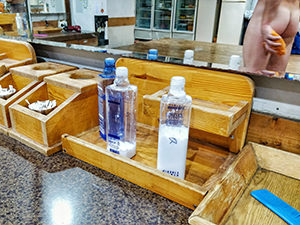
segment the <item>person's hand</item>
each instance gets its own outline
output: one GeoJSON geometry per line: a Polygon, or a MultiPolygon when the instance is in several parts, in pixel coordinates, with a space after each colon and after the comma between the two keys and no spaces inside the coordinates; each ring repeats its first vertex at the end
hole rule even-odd
{"type": "Polygon", "coordinates": [[[272,35],[272,31],[273,31],[272,27],[269,25],[263,25],[262,28],[262,30],[263,44],[266,51],[271,53],[273,54],[277,54],[277,52],[276,48],[282,46],[281,43],[275,42],[281,39],[281,37],[280,36],[276,36],[272,35]]]}

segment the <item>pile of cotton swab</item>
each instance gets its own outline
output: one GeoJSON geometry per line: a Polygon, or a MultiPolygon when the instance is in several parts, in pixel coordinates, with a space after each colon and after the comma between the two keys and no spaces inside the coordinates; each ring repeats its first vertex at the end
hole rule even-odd
{"type": "Polygon", "coordinates": [[[9,84],[9,88],[2,88],[1,84],[0,87],[0,97],[6,99],[7,99],[13,95],[15,92],[16,94],[16,89],[12,87],[14,86],[10,85],[9,84]]]}
{"type": "Polygon", "coordinates": [[[39,112],[43,114],[47,114],[53,109],[56,107],[56,100],[51,101],[49,100],[43,101],[39,101],[32,103],[30,103],[27,99],[25,100],[28,104],[28,108],[34,111],[39,112]]]}

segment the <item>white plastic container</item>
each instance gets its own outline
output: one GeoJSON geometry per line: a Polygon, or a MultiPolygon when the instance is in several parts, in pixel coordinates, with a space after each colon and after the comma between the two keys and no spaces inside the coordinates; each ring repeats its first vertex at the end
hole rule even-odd
{"type": "Polygon", "coordinates": [[[184,58],[183,63],[188,65],[192,65],[194,60],[194,51],[192,50],[186,50],[184,54],[184,58]]]}
{"type": "Polygon", "coordinates": [[[168,94],[163,96],[161,100],[160,111],[159,137],[158,144],[157,168],[162,171],[174,176],[184,179],[185,175],[186,154],[187,154],[188,141],[190,118],[191,114],[192,98],[186,94],[184,89],[185,83],[185,79],[182,77],[172,77],[171,83],[170,90],[168,94]]]}
{"type": "Polygon", "coordinates": [[[233,55],[230,57],[229,68],[229,69],[234,70],[239,70],[241,63],[241,57],[238,55],[233,55]]]}
{"type": "Polygon", "coordinates": [[[17,27],[17,31],[19,35],[23,36],[25,34],[23,20],[21,16],[20,17],[20,13],[16,13],[16,17],[15,18],[17,27]]]}
{"type": "Polygon", "coordinates": [[[116,77],[112,85],[107,86],[106,91],[106,115],[107,121],[106,125],[107,137],[107,150],[125,156],[129,158],[133,157],[136,153],[136,120],[137,98],[137,87],[129,84],[128,75],[128,69],[125,67],[118,67],[116,70],[116,77]]]}

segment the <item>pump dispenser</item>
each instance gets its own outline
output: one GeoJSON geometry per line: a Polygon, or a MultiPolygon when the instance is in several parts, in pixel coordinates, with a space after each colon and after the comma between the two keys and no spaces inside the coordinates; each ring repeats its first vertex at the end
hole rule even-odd
{"type": "Polygon", "coordinates": [[[114,80],[115,76],[115,60],[112,58],[106,58],[104,62],[105,62],[105,66],[104,70],[102,74],[99,74],[98,81],[98,99],[99,119],[99,132],[102,139],[106,140],[106,115],[105,94],[105,90],[107,86],[112,84],[114,80]]]}
{"type": "Polygon", "coordinates": [[[185,83],[184,77],[179,77],[175,76],[177,77],[172,77],[170,89],[168,94],[164,95],[161,100],[160,111],[159,137],[158,144],[157,168],[162,171],[174,176],[184,179],[185,173],[185,166],[188,142],[189,128],[192,102],[192,98],[188,95],[187,96],[184,89],[185,83]]]}
{"type": "Polygon", "coordinates": [[[118,67],[116,70],[116,78],[113,84],[106,88],[106,104],[107,112],[106,110],[107,122],[107,150],[125,156],[129,158],[133,157],[136,153],[136,125],[137,91],[137,87],[133,85],[130,85],[128,78],[128,69],[125,67],[118,67]]]}

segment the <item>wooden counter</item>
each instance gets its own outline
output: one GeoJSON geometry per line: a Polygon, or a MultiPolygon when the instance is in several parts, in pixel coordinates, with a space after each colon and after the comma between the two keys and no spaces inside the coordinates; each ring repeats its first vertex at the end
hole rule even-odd
{"type": "Polygon", "coordinates": [[[93,46],[98,46],[98,38],[97,33],[93,32],[89,33],[85,33],[69,32],[62,32],[58,33],[47,33],[47,36],[40,37],[36,36],[35,38],[43,40],[54,41],[58,42],[62,42],[72,44],[86,45],[93,46]]]}
{"type": "MultiPolygon", "coordinates": [[[[142,53],[148,53],[148,50],[152,48],[158,49],[158,54],[162,56],[169,56],[175,58],[184,58],[184,50],[191,49],[195,51],[194,59],[200,61],[211,63],[224,64],[228,66],[231,55],[238,55],[242,56],[242,45],[236,45],[222,44],[203,42],[186,40],[172,39],[161,39],[144,42],[138,42],[132,45],[120,47],[117,49],[126,50],[142,53]]],[[[300,55],[291,55],[289,61],[286,72],[296,73],[300,73],[300,55]]]]}

